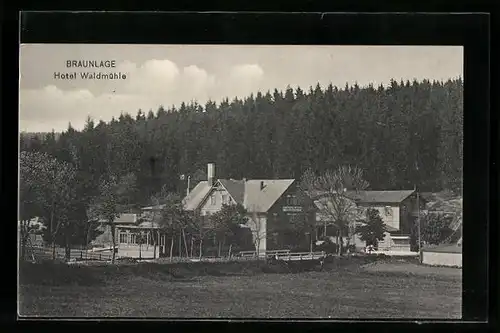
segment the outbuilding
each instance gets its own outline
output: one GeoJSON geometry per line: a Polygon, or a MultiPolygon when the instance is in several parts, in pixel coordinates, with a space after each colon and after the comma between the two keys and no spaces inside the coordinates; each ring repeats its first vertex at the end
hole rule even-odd
{"type": "Polygon", "coordinates": [[[433,247],[430,247],[422,249],[422,263],[425,264],[435,266],[439,266],[462,267],[462,246],[457,244],[451,245],[445,245],[433,247]]]}

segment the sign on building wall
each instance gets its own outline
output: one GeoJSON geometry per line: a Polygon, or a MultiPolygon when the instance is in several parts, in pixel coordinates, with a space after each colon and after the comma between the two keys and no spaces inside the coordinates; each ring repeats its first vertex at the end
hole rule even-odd
{"type": "Polygon", "coordinates": [[[300,206],[283,206],[282,208],[283,212],[302,212],[302,207],[300,206]]]}

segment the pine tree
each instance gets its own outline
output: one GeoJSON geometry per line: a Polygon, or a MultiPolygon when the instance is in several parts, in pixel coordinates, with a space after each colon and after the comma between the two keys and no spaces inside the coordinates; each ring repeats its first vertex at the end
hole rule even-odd
{"type": "Polygon", "coordinates": [[[359,234],[361,240],[366,242],[367,247],[371,245],[377,248],[379,242],[385,238],[386,226],[382,219],[379,215],[379,211],[375,209],[368,209],[366,221],[362,224],[356,227],[356,234],[359,234]]]}
{"type": "Polygon", "coordinates": [[[219,104],[209,101],[203,106],[194,101],[186,101],[178,107],[159,107],[156,114],[151,110],[146,116],[140,109],[134,117],[124,113],[106,123],[101,120],[96,125],[90,117],[81,131],[70,126],[62,133],[21,133],[21,151],[45,152],[71,164],[73,151],[77,152],[80,162],[79,172],[88,183],[88,188],[95,196],[101,176],[116,174],[119,178],[133,172],[137,177],[137,204],[145,204],[150,196],[166,184],[177,192],[179,174],[192,174],[198,169],[204,169],[207,162],[217,163],[217,176],[228,178],[298,178],[307,167],[321,172],[347,164],[354,164],[365,170],[365,176],[372,189],[395,189],[412,188],[416,182],[423,191],[439,191],[445,188],[461,192],[463,155],[463,82],[460,78],[446,82],[412,81],[400,82],[392,79],[388,87],[361,87],[356,83],[351,86],[347,84],[341,89],[331,84],[323,88],[318,84],[308,87],[300,87],[256,93],[245,98],[223,98],[219,104]]]}

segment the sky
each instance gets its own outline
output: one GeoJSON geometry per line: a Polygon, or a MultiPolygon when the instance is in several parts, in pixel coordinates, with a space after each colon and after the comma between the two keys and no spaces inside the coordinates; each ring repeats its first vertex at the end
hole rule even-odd
{"type": "Polygon", "coordinates": [[[244,97],[256,92],[300,86],[304,90],[319,83],[323,88],[330,83],[339,87],[358,82],[359,86],[386,84],[391,80],[444,80],[463,77],[463,46],[267,46],[247,45],[150,45],[84,44],[22,44],[20,51],[20,131],[38,132],[67,130],[69,122],[76,129],[82,129],[88,115],[96,120],[108,121],[126,111],[135,117],[139,109],[156,111],[160,105],[167,107],[195,100],[203,104],[209,99],[219,102],[223,98],[244,97]],[[66,68],[67,60],[92,60],[99,61],[114,60],[117,68],[66,68]],[[81,79],[80,72],[124,73],[127,79],[109,80],[81,79]],[[65,73],[77,73],[77,79],[54,79],[54,72],[65,73]]]}

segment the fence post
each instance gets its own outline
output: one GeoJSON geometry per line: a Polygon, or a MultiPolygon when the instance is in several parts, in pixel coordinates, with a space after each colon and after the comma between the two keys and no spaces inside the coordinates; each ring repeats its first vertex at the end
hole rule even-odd
{"type": "Polygon", "coordinates": [[[83,259],[83,253],[84,252],[80,251],[80,259],[83,259]]]}
{"type": "Polygon", "coordinates": [[[101,261],[101,255],[103,254],[99,253],[99,261],[101,261]]]}

